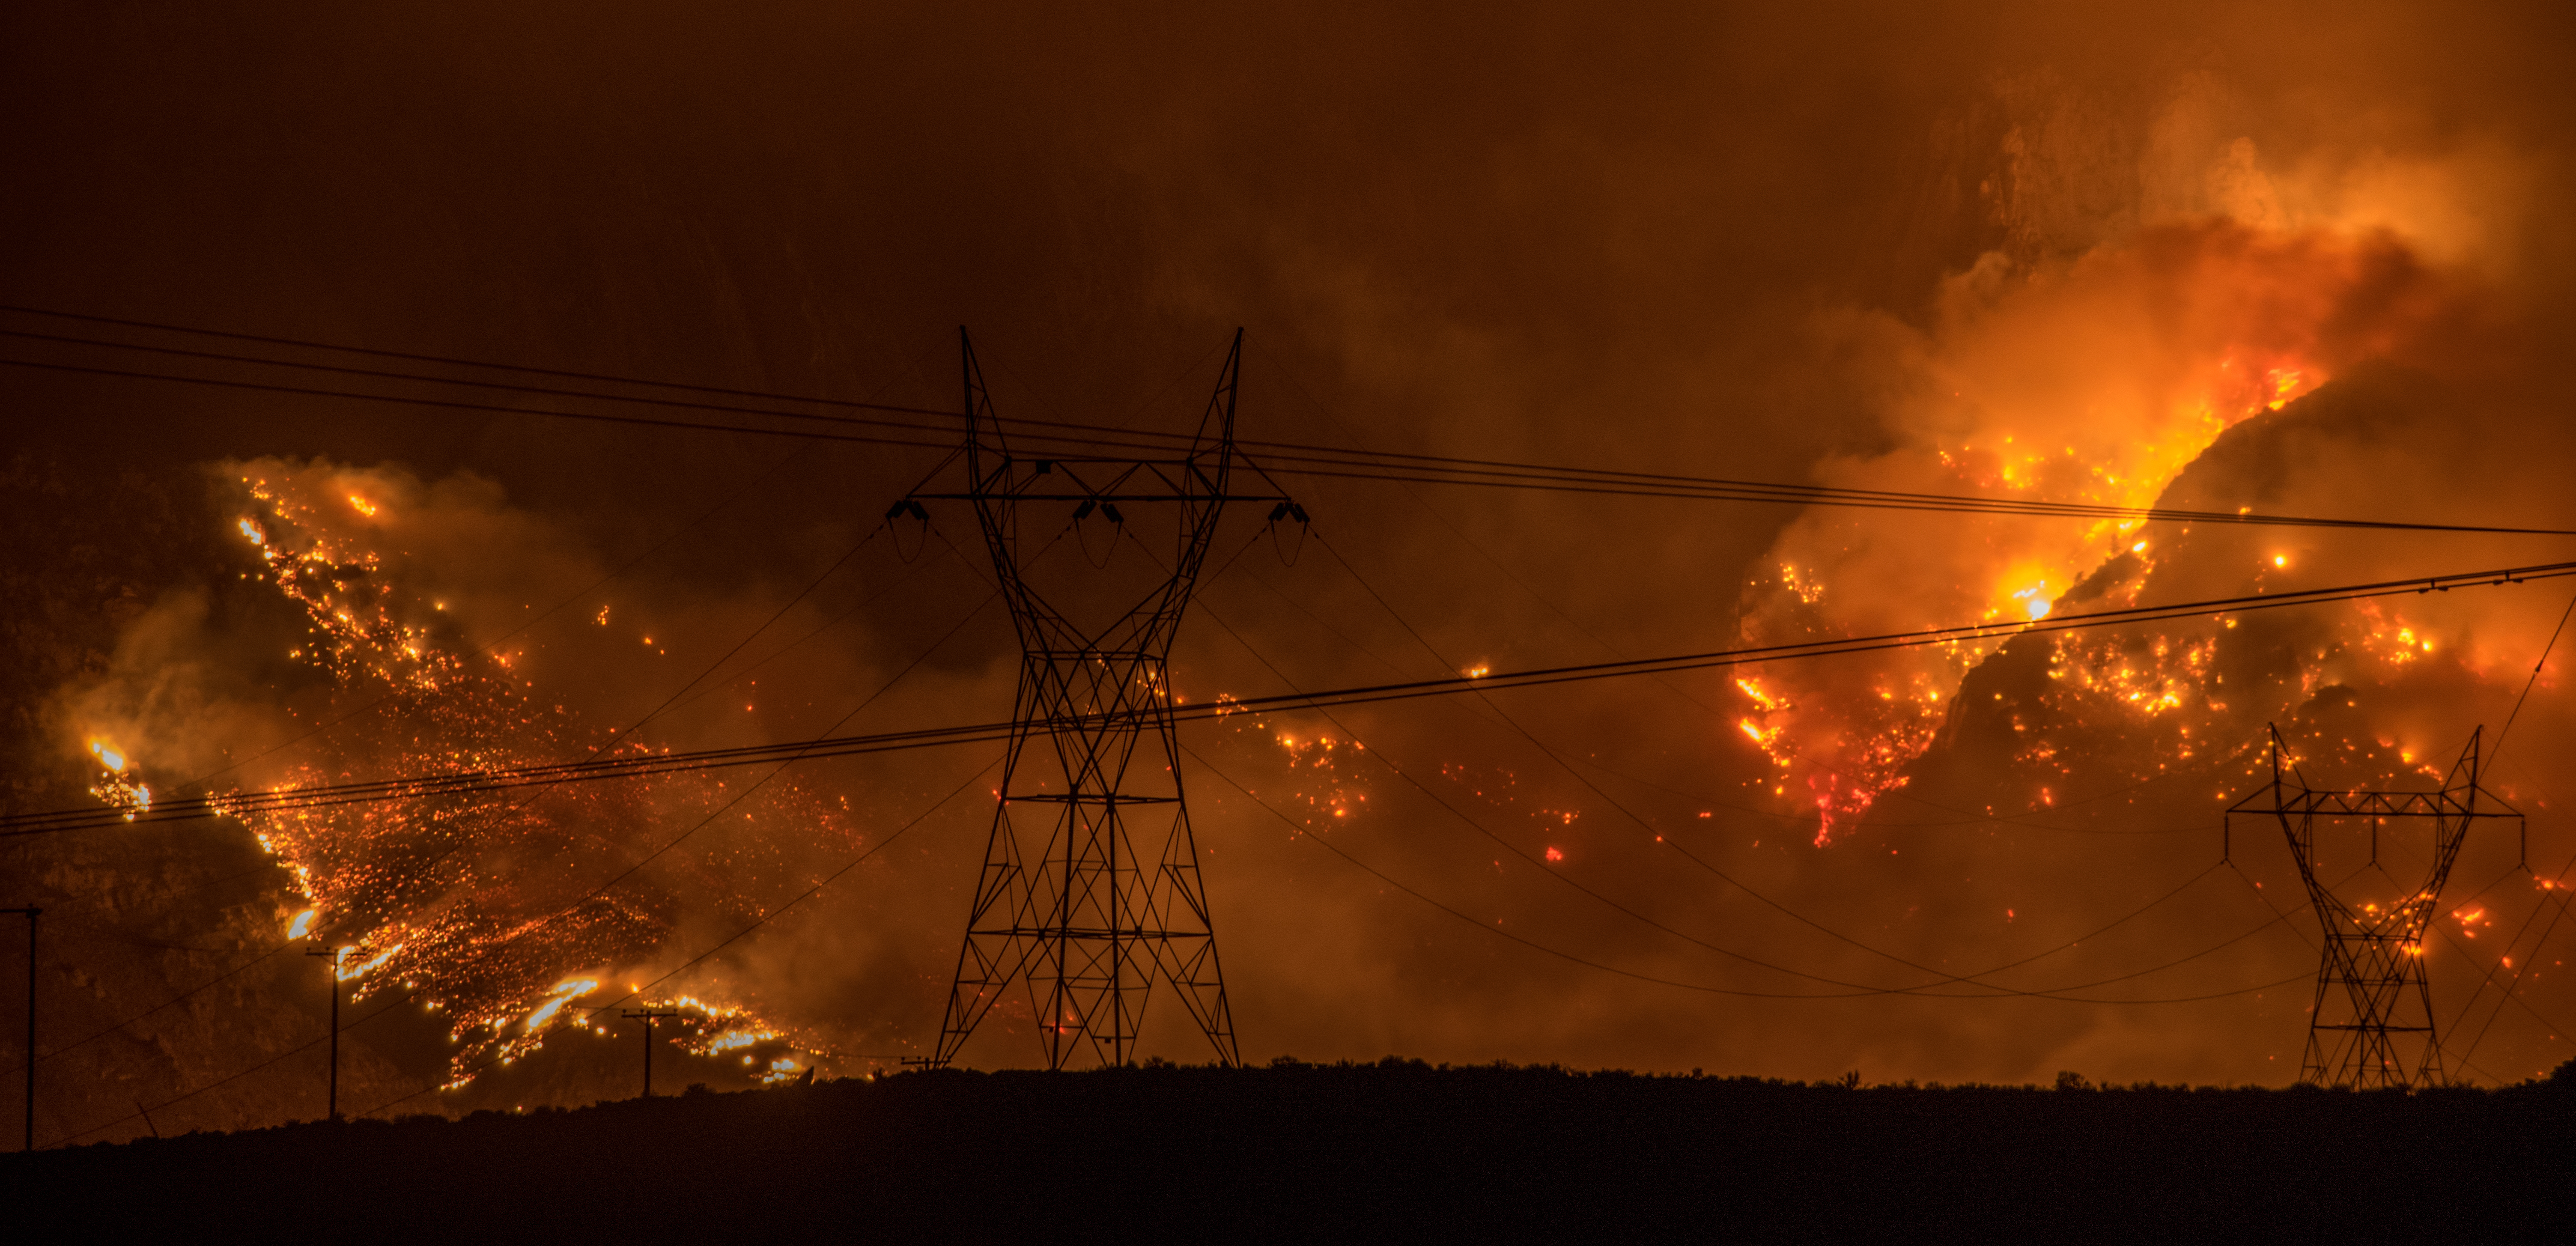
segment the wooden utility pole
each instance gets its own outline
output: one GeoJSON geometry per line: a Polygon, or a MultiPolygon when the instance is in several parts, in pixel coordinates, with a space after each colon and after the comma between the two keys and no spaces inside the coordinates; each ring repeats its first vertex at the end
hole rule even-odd
{"type": "Polygon", "coordinates": [[[331,1006],[330,1015],[328,1090],[326,1101],[327,1119],[335,1122],[341,1119],[337,1109],[338,1041],[341,1028],[340,1022],[341,970],[347,952],[354,950],[364,952],[370,950],[365,948],[342,948],[338,949],[308,948],[305,954],[312,957],[328,957],[329,961],[331,1006]]]}
{"type": "Polygon", "coordinates": [[[643,1097],[652,1097],[651,1084],[652,1051],[654,1044],[654,1020],[677,1018],[680,1014],[676,1011],[658,1011],[648,1008],[639,1010],[624,1010],[621,1015],[627,1019],[639,1019],[644,1022],[643,1097]]]}

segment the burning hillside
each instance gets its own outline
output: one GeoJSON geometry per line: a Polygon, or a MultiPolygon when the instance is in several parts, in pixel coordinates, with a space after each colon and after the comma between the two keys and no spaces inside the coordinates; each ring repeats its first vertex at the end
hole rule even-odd
{"type": "MultiPolygon", "coordinates": [[[[539,1049],[551,1035],[588,1028],[600,1004],[680,1007],[699,1050],[743,1052],[791,1076],[803,1066],[780,1046],[787,1034],[735,1003],[629,993],[659,975],[659,957],[684,916],[738,923],[816,852],[843,852],[862,841],[845,816],[786,778],[690,773],[634,781],[250,809],[219,801],[293,876],[275,934],[347,949],[340,975],[357,1003],[382,995],[415,1001],[448,1019],[453,1082],[539,1049]],[[668,849],[695,839],[684,864],[659,860],[668,849]]],[[[216,710],[169,665],[130,670],[83,696],[82,728],[101,767],[99,798],[143,807],[155,782],[166,790],[211,769],[216,791],[281,793],[358,778],[397,779],[656,751],[647,723],[614,732],[594,725],[524,673],[532,642],[518,635],[470,640],[445,601],[408,581],[419,572],[405,545],[453,539],[479,515],[475,506],[392,473],[273,461],[248,464],[227,484],[251,574],[302,615],[304,632],[284,656],[308,674],[298,691],[272,704],[220,706],[220,716],[282,741],[265,749],[194,735],[216,710]]],[[[613,643],[612,608],[599,606],[589,641],[613,643]]]]}

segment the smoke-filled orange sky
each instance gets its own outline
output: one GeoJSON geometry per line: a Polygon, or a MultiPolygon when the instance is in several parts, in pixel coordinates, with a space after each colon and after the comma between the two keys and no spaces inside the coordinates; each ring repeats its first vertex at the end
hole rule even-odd
{"type": "MultiPolygon", "coordinates": [[[[7,811],[73,808],[132,783],[225,790],[579,757],[617,735],[675,750],[1005,718],[1019,654],[965,509],[870,535],[940,454],[117,378],[97,369],[254,375],[28,335],[241,349],[29,313],[61,311],[581,372],[955,409],[957,325],[973,330],[1000,416],[1188,429],[1240,325],[1244,437],[1870,489],[2534,528],[2574,528],[2563,351],[2576,320],[2565,14],[2544,5],[1908,5],[1325,8],[555,5],[15,6],[0,42],[15,192],[0,201],[0,356],[94,371],[0,367],[9,428],[7,811]]],[[[1191,803],[1244,1057],[1482,1059],[1867,1080],[2290,1082],[2299,1071],[2318,935],[2278,833],[2218,834],[2277,722],[2321,785],[2432,784],[2480,723],[2493,740],[2568,603],[2554,583],[1184,726],[1191,803]]],[[[988,744],[755,771],[584,786],[486,806],[120,827],[0,846],[0,903],[46,906],[39,1135],[95,1139],[318,1115],[324,978],[287,935],[406,949],[356,980],[343,1107],[435,1112],[632,1094],[632,1023],[571,1023],[637,982],[698,1012],[668,1082],[884,1068],[933,1044],[991,815],[988,744]],[[885,850],[703,961],[687,963],[878,845],[885,850]]],[[[1196,701],[2559,561],[2568,538],[2095,522],[1302,480],[1303,542],[1231,515],[1174,655],[1174,691],[1196,701]]],[[[2530,816],[2529,847],[2481,827],[2453,872],[2427,957],[2455,1074],[2509,1082],[2567,1060],[2564,777],[2576,729],[2557,652],[2487,781],[2530,816]]],[[[1148,566],[1096,525],[1050,556],[1068,595],[1148,566]]],[[[964,1054],[983,1068],[1040,1061],[1027,1008],[997,1010],[964,1054]]],[[[1197,1062],[1208,1047],[1168,998],[1149,1015],[1143,1054],[1197,1062]]],[[[2385,848],[2386,890],[2425,860],[2421,837],[2385,848]]]]}

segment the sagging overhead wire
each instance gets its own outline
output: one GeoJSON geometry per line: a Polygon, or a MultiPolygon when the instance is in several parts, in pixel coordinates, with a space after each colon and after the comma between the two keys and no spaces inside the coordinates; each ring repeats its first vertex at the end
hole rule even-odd
{"type": "MultiPolygon", "coordinates": [[[[1247,711],[1365,704],[1927,646],[1999,640],[2022,634],[2067,631],[2475,587],[2576,577],[2576,560],[2274,593],[2053,615],[2037,622],[1991,621],[1912,631],[1503,672],[1174,705],[1174,719],[1193,722],[1247,711]]],[[[766,763],[786,759],[820,759],[1010,738],[1012,722],[987,722],[853,736],[840,736],[720,749],[635,755],[517,769],[461,770],[432,775],[159,802],[144,810],[101,807],[0,817],[0,839],[135,822],[182,820],[245,812],[473,792],[766,763]]]]}
{"type": "MultiPolygon", "coordinates": [[[[70,349],[152,355],[198,363],[344,376],[361,381],[479,391],[470,396],[368,391],[23,358],[0,359],[0,364],[63,373],[639,426],[923,448],[951,448],[958,433],[955,412],[859,400],[641,379],[602,373],[496,363],[0,304],[0,312],[149,332],[516,376],[623,388],[625,392],[473,375],[451,375],[2,327],[0,337],[70,349]],[[657,417],[616,410],[544,408],[492,399],[510,395],[788,422],[794,427],[722,419],[657,417]]],[[[1248,464],[1271,475],[1657,498],[2139,522],[2160,521],[2516,535],[2576,535],[2576,530],[2300,516],[2169,508],[2134,508],[2001,497],[1861,489],[1337,447],[1310,443],[1245,439],[1236,444],[1248,464]]],[[[1021,417],[1010,421],[1017,450],[1059,461],[1187,452],[1193,435],[1021,417]]]]}
{"type": "MultiPolygon", "coordinates": [[[[502,645],[625,575],[734,504],[805,452],[801,447],[776,460],[694,518],[673,529],[649,547],[586,586],[492,638],[470,646],[475,653],[497,653],[502,645]]],[[[392,692],[312,728],[295,737],[178,786],[175,791],[200,791],[221,776],[391,706],[399,698],[392,692]]],[[[927,349],[905,369],[908,375],[927,355],[927,349]]],[[[949,459],[943,458],[933,472],[943,468],[949,459]]]]}
{"type": "MultiPolygon", "coordinates": [[[[1258,807],[1297,831],[1300,838],[1327,850],[1353,866],[1420,901],[1486,933],[1575,965],[1642,982],[1705,994],[1745,998],[1786,999],[1836,999],[1894,995],[1982,1001],[2003,998],[2033,998],[2092,1005],[2155,1005],[2196,1002],[2276,989],[2312,977],[2307,969],[2286,979],[2229,990],[2181,997],[2113,1000],[2089,999],[2057,993],[2132,979],[2178,966],[2252,937],[2283,919],[2277,918],[2213,946],[2159,966],[2089,983],[2046,991],[1975,994],[1935,992],[1916,988],[1861,987],[1833,992],[1773,992],[1729,988],[1645,974],[1581,956],[1482,921],[1411,886],[1356,857],[1324,837],[1310,833],[1196,752],[1185,747],[1184,753],[1258,807]]],[[[2209,874],[2205,870],[2182,885],[2187,888],[2209,874]]]]}
{"type": "MultiPolygon", "coordinates": [[[[269,947],[246,960],[242,961],[223,973],[180,992],[148,1008],[134,1014],[112,1025],[94,1032],[72,1043],[61,1045],[44,1052],[39,1060],[49,1060],[110,1034],[122,1030],[140,1020],[200,993],[279,953],[300,940],[290,939],[269,947]]],[[[756,788],[767,781],[766,776],[706,817],[690,827],[679,836],[663,845],[642,859],[633,863],[620,873],[594,888],[568,906],[534,922],[524,924],[521,928],[521,934],[531,931],[556,918],[573,911],[582,903],[599,895],[631,875],[648,863],[674,848],[737,804],[749,795],[752,788],[756,788]]],[[[917,656],[874,694],[843,718],[841,722],[846,723],[848,719],[865,708],[929,657],[931,652],[951,638],[975,615],[991,604],[998,594],[990,594],[983,599],[962,619],[928,649],[917,656]]],[[[873,847],[839,872],[830,877],[835,878],[866,859],[895,838],[899,838],[902,833],[920,820],[917,816],[912,823],[907,823],[892,836],[873,847]]],[[[431,864],[443,859],[458,850],[459,845],[452,845],[432,859],[431,864]]],[[[691,680],[689,685],[684,685],[681,691],[685,692],[689,686],[693,686],[714,672],[715,667],[710,667],[708,671],[691,680]]],[[[620,733],[621,737],[643,724],[640,720],[637,724],[620,733]]],[[[789,758],[779,762],[779,769],[783,769],[786,764],[795,759],[789,758]]],[[[541,789],[536,795],[542,795],[544,789],[552,784],[540,785],[541,789]]],[[[522,806],[537,797],[531,796],[521,802],[522,806]]],[[[875,535],[871,532],[868,538],[862,539],[861,546],[875,535]]],[[[784,908],[770,911],[770,916],[774,916],[784,908]]],[[[841,563],[836,561],[831,570],[837,570],[841,563]]],[[[404,998],[409,999],[420,993],[416,991],[404,998]]],[[[769,622],[773,624],[778,616],[773,616],[769,622]]],[[[844,554],[842,562],[846,562],[849,555],[844,554]]],[[[720,666],[725,659],[719,659],[716,665],[720,666]]],[[[766,629],[769,623],[763,623],[762,631],[766,629]]],[[[734,652],[738,652],[742,645],[737,645],[734,652]]],[[[770,777],[774,777],[778,770],[773,770],[770,777]]],[[[822,884],[817,883],[815,890],[819,890],[822,884]]],[[[752,637],[746,637],[744,643],[748,643],[752,637]]],[[[677,698],[680,693],[673,693],[673,699],[677,698]]],[[[925,811],[921,817],[926,817],[929,811],[925,811]]],[[[715,949],[710,949],[707,955],[711,955],[715,949]]],[[[856,546],[850,553],[856,553],[856,546]]],[[[671,703],[666,701],[663,705],[667,706],[671,703]]],[[[802,900],[805,896],[800,896],[797,900],[802,900]]],[[[688,963],[693,964],[698,962],[694,960],[688,963]]],[[[273,865],[261,868],[273,868],[273,865]]],[[[831,573],[827,569],[826,576],[831,573]]],[[[783,609],[779,615],[785,614],[783,609]]],[[[752,636],[758,636],[757,631],[752,636]]],[[[703,954],[699,959],[705,959],[703,954]]],[[[761,923],[754,923],[755,927],[761,923]]],[[[204,1089],[212,1087],[200,1087],[204,1089]]],[[[809,891],[807,895],[813,894],[809,891]]]]}
{"type": "MultiPolygon", "coordinates": [[[[1397,766],[1382,748],[1368,748],[1365,754],[1447,811],[1545,874],[1628,916],[1685,941],[1753,965],[1839,987],[1953,998],[1994,998],[2017,995],[2072,1000],[2063,991],[2085,989],[2161,971],[2208,953],[2197,953],[2182,960],[2096,982],[2043,990],[2012,989],[1983,979],[2068,950],[2169,901],[2220,868],[2215,863],[2162,896],[2096,930],[2041,952],[1973,973],[1955,974],[1879,949],[1810,918],[1722,870],[1682,845],[1674,836],[1654,831],[1653,824],[1576,771],[1570,762],[1479,691],[1478,695],[1503,722],[1628,818],[1657,845],[1680,854],[1692,864],[1772,910],[1846,945],[1929,976],[1929,980],[1906,988],[1867,987],[1758,960],[1709,943],[1643,915],[1559,873],[1547,870],[1519,846],[1509,843],[1397,766]],[[1975,987],[1989,994],[1967,996],[1932,989],[1953,986],[1975,987]]],[[[1451,659],[1437,651],[1328,541],[1318,537],[1329,555],[1438,662],[1450,666],[1451,659]]],[[[1209,617],[1284,683],[1287,676],[1210,608],[1209,617]]],[[[1359,739],[1345,724],[1325,710],[1325,718],[1350,738],[1359,739]]]]}

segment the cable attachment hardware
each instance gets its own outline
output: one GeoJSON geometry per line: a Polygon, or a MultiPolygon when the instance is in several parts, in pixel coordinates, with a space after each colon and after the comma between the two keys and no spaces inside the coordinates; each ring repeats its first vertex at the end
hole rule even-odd
{"type": "Polygon", "coordinates": [[[1294,566],[1302,550],[1303,543],[1309,530],[1309,516],[1301,504],[1284,500],[1276,504],[1268,515],[1268,531],[1275,553],[1284,565],[1294,566]],[[1292,520],[1298,525],[1293,539],[1284,544],[1279,531],[1282,520],[1292,520]]]}
{"type": "Polygon", "coordinates": [[[893,534],[898,557],[908,565],[926,544],[929,528],[929,514],[916,498],[904,498],[892,503],[884,517],[893,534]],[[908,550],[901,528],[894,522],[906,517],[917,520],[919,524],[908,550]]]}
{"type": "Polygon", "coordinates": [[[1120,535],[1123,531],[1124,519],[1115,503],[1097,496],[1084,498],[1073,513],[1073,529],[1084,560],[1096,570],[1105,569],[1115,555],[1120,535]],[[1095,513],[1104,516],[1112,526],[1104,544],[1095,553],[1093,540],[1083,527],[1083,521],[1095,513]]]}

